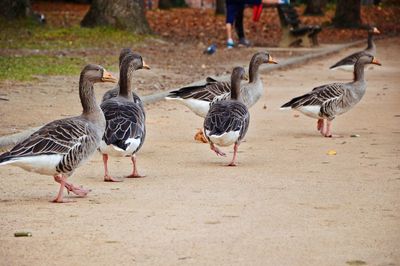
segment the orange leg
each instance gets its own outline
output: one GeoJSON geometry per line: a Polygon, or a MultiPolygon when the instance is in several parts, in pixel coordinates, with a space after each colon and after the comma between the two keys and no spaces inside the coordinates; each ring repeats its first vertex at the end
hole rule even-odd
{"type": "Polygon", "coordinates": [[[235,143],[234,146],[234,154],[232,160],[228,166],[235,166],[237,165],[236,162],[238,148],[239,144],[237,143],[235,143]]]}
{"type": "Polygon", "coordinates": [[[105,172],[104,177],[104,181],[107,182],[121,182],[122,180],[117,179],[113,178],[110,174],[109,176],[108,167],[108,154],[104,154],[102,155],[103,159],[104,169],[105,172]]]}
{"type": "Polygon", "coordinates": [[[226,156],[226,154],[219,149],[212,143],[210,141],[210,146],[211,150],[215,152],[217,155],[218,157],[218,155],[221,156],[226,156]]]}
{"type": "Polygon", "coordinates": [[[72,192],[76,195],[81,196],[79,197],[84,197],[92,190],[88,189],[85,189],[81,187],[77,187],[70,183],[65,180],[67,179],[63,174],[59,174],[54,176],[54,180],[58,183],[60,183],[60,187],[59,192],[57,196],[53,201],[54,202],[62,203],[65,202],[72,202],[67,200],[67,201],[63,199],[63,187],[67,188],[67,193],[72,192]]]}
{"type": "Polygon", "coordinates": [[[141,178],[146,176],[144,175],[140,175],[137,170],[136,159],[136,155],[132,155],[131,158],[133,168],[132,171],[131,175],[130,175],[125,178],[141,178]]]}

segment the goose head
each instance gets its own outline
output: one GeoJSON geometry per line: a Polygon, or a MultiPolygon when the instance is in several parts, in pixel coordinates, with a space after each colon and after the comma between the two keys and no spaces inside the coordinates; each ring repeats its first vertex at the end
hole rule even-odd
{"type": "Polygon", "coordinates": [[[254,63],[263,64],[263,63],[270,64],[276,64],[278,63],[269,53],[265,52],[258,52],[253,56],[254,62],[254,63]]]}
{"type": "Polygon", "coordinates": [[[375,35],[377,35],[381,33],[377,28],[378,27],[371,27],[368,31],[368,33],[375,35]]]}
{"type": "Polygon", "coordinates": [[[242,67],[235,67],[232,72],[231,76],[231,80],[234,81],[240,80],[239,81],[243,80],[247,81],[248,79],[248,75],[246,73],[244,68],[242,67]]]}
{"type": "Polygon", "coordinates": [[[84,67],[84,68],[81,73],[82,80],[86,80],[92,83],[101,82],[113,82],[113,83],[117,82],[117,78],[113,77],[111,73],[105,70],[102,66],[93,64],[89,64],[84,67]]]}
{"type": "Polygon", "coordinates": [[[232,72],[231,77],[231,99],[236,100],[239,98],[240,92],[240,84],[242,80],[248,80],[248,77],[243,67],[235,67],[232,72]]]}
{"type": "Polygon", "coordinates": [[[129,73],[139,69],[150,69],[150,68],[145,62],[142,57],[138,54],[132,53],[130,53],[126,55],[122,61],[121,66],[121,72],[129,73]]]}
{"type": "Polygon", "coordinates": [[[119,66],[121,67],[122,62],[126,55],[133,53],[131,49],[129,48],[125,48],[121,49],[119,57],[119,66]]]}
{"type": "Polygon", "coordinates": [[[357,60],[356,64],[364,64],[362,65],[369,64],[373,64],[381,66],[381,63],[373,56],[367,53],[365,53],[357,60]]]}

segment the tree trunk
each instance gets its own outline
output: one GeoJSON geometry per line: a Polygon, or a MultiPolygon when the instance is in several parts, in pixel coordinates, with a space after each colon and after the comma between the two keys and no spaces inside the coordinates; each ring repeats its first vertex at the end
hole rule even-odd
{"type": "Polygon", "coordinates": [[[87,27],[104,26],[112,26],[116,28],[131,31],[140,34],[145,34],[151,32],[145,14],[144,0],[93,0],[89,11],[81,22],[81,26],[87,27]]]}
{"type": "Polygon", "coordinates": [[[219,15],[224,15],[226,13],[225,4],[225,0],[216,0],[216,14],[219,15]]]}
{"type": "Polygon", "coordinates": [[[2,17],[9,20],[9,19],[22,18],[27,17],[32,14],[30,1],[28,0],[0,0],[0,17],[2,17]]]}
{"type": "Polygon", "coordinates": [[[325,0],[307,0],[307,5],[305,10],[304,15],[311,15],[320,16],[324,15],[324,11],[323,11],[327,3],[327,1],[325,0]]]}
{"type": "Polygon", "coordinates": [[[359,27],[361,24],[361,0],[338,0],[337,2],[335,16],[333,19],[333,23],[335,27],[340,28],[352,28],[359,27]]]}

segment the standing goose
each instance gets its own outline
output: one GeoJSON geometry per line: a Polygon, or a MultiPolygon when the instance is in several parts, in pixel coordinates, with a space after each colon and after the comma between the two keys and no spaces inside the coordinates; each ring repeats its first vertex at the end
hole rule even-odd
{"type": "Polygon", "coordinates": [[[211,150],[215,152],[217,155],[226,156],[226,154],[219,150],[215,145],[224,146],[229,146],[234,144],[234,154],[229,166],[236,166],[236,160],[238,147],[241,141],[244,137],[247,131],[249,124],[249,118],[250,120],[248,109],[244,103],[240,102],[241,96],[241,89],[240,84],[242,80],[246,79],[245,70],[241,67],[234,67],[231,77],[231,85],[230,100],[219,101],[211,105],[204,122],[204,133],[210,145],[211,150]]]}
{"type": "MultiPolygon", "coordinates": [[[[120,87],[119,81],[118,83],[113,89],[109,90],[103,95],[102,102],[103,102],[111,98],[118,96],[119,90],[119,85],[120,87]]],[[[119,68],[121,68],[121,65],[124,58],[129,54],[133,53],[131,49],[129,48],[124,48],[122,49],[121,49],[119,57],[119,68]]],[[[135,102],[140,104],[143,105],[143,104],[140,98],[136,93],[132,91],[132,95],[135,102]]]]}
{"type": "Polygon", "coordinates": [[[83,69],[80,76],[79,87],[79,94],[83,110],[82,115],[53,121],[42,127],[9,151],[0,155],[0,165],[13,164],[22,168],[25,170],[45,175],[53,175],[55,181],[61,184],[57,197],[52,202],[65,202],[63,198],[63,190],[65,186],[68,190],[79,196],[85,196],[89,191],[67,182],[67,177],[71,176],[75,170],[95,152],[103,135],[106,122],[103,113],[97,104],[94,94],[93,84],[97,82],[116,82],[115,78],[101,66],[89,64],[83,69]]]}
{"type": "MultiPolygon", "coordinates": [[[[205,117],[209,111],[210,103],[231,98],[230,97],[231,85],[229,81],[217,81],[209,77],[206,80],[206,84],[186,87],[170,92],[166,99],[169,100],[175,100],[184,104],[196,114],[201,117],[205,117]]],[[[258,52],[252,56],[249,66],[249,82],[241,86],[240,99],[247,107],[253,106],[263,94],[263,85],[258,73],[260,65],[264,63],[276,64],[277,63],[267,52],[258,52]]]]}
{"type": "Polygon", "coordinates": [[[366,49],[362,51],[354,53],[344,58],[335,64],[330,67],[331,70],[338,70],[336,69],[347,71],[352,71],[354,70],[354,66],[356,62],[362,55],[366,53],[371,55],[374,56],[376,55],[376,46],[373,40],[373,36],[381,33],[380,32],[376,27],[371,27],[368,31],[368,45],[366,49]]]}
{"type": "Polygon", "coordinates": [[[365,53],[359,57],[354,67],[354,77],[353,82],[347,83],[335,83],[321,86],[314,88],[311,92],[295,98],[281,106],[281,109],[289,108],[294,109],[299,111],[307,116],[318,119],[317,128],[324,137],[332,137],[331,128],[332,120],[338,115],[340,115],[348,111],[356,105],[362,98],[365,93],[367,85],[364,76],[364,66],[367,64],[372,64],[381,65],[374,57],[366,53],[365,53]],[[324,120],[326,120],[326,128],[325,126],[324,120]]]}
{"type": "Polygon", "coordinates": [[[134,167],[132,173],[129,177],[140,177],[137,170],[135,154],[141,147],[144,141],[146,132],[145,127],[145,113],[142,105],[133,100],[131,89],[131,83],[134,71],[138,69],[151,69],[145,63],[140,55],[131,53],[125,56],[121,64],[119,84],[119,91],[118,96],[109,99],[100,104],[106,119],[106,128],[99,149],[103,156],[104,169],[105,169],[104,181],[120,181],[109,175],[107,164],[108,159],[108,155],[119,157],[130,156],[134,167]]]}

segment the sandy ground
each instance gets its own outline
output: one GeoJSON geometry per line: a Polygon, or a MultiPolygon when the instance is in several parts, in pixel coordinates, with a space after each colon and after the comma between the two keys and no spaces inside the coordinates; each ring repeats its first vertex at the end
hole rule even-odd
{"type": "MultiPolygon", "coordinates": [[[[103,172],[101,158],[97,153],[89,163],[78,169],[70,181],[93,190],[87,198],[77,198],[74,204],[52,204],[48,202],[56,194],[58,187],[51,177],[29,173],[15,167],[5,166],[0,168],[0,265],[202,265],[400,265],[400,87],[400,38],[378,41],[378,58],[384,65],[366,73],[368,88],[363,100],[356,108],[335,120],[333,130],[344,137],[331,139],[322,138],[315,129],[315,120],[278,109],[280,105],[291,98],[324,83],[350,80],[352,73],[328,71],[327,67],[356,48],[289,70],[275,72],[263,76],[267,93],[251,110],[251,123],[245,142],[240,146],[239,167],[225,167],[233,153],[229,147],[228,158],[221,158],[212,153],[206,144],[195,143],[192,139],[196,129],[202,125],[202,119],[189,112],[185,107],[171,102],[161,102],[147,106],[148,137],[138,156],[139,169],[147,178],[125,180],[121,183],[106,183],[102,181],[103,172]],[[17,231],[30,231],[34,235],[29,238],[16,238],[12,235],[17,231]],[[330,149],[338,152],[335,156],[326,155],[330,149]],[[350,134],[360,134],[359,138],[351,138],[350,134]]],[[[52,118],[79,113],[75,91],[59,93],[51,88],[43,88],[44,101],[38,98],[13,97],[20,100],[14,103],[27,109],[19,119],[7,119],[14,109],[6,104],[1,106],[2,127],[8,128],[37,125],[37,121],[48,121],[52,118]],[[52,99],[62,97],[65,104],[64,112],[48,114],[40,110],[52,107],[52,99]]],[[[110,171],[118,177],[127,174],[131,171],[130,159],[111,159],[110,171]]],[[[15,94],[24,94],[23,85],[15,94]]]]}

